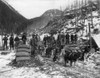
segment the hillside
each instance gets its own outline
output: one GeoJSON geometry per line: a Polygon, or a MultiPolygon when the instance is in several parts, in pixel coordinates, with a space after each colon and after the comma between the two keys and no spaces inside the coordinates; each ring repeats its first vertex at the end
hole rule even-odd
{"type": "Polygon", "coordinates": [[[99,14],[100,16],[99,12],[99,8],[98,3],[94,2],[90,2],[92,3],[88,3],[87,5],[82,6],[79,8],[74,9],[66,11],[65,9],[62,15],[62,16],[57,17],[55,18],[51,21],[42,29],[39,31],[46,33],[52,31],[50,30],[60,31],[72,33],[76,33],[75,32],[78,34],[81,33],[81,35],[85,34],[86,36],[89,32],[89,29],[88,24],[90,23],[91,30],[92,32],[97,28],[98,30],[97,26],[99,27],[98,25],[100,24],[99,19],[100,19],[99,14]],[[91,13],[92,15],[92,20],[91,17],[91,13]],[[91,24],[91,20],[93,21],[91,24]]]}
{"type": "Polygon", "coordinates": [[[55,17],[61,15],[62,11],[56,9],[52,9],[47,11],[39,17],[34,18],[29,20],[30,21],[27,28],[28,33],[34,31],[34,30],[38,30],[43,28],[47,25],[49,21],[53,19],[55,17]]]}
{"type": "Polygon", "coordinates": [[[49,21],[53,19],[53,18],[58,16],[61,15],[62,11],[56,9],[52,9],[47,11],[44,13],[39,17],[38,17],[31,19],[27,19],[20,14],[11,6],[4,0],[0,0],[0,18],[1,16],[0,21],[0,27],[2,32],[11,33],[12,32],[19,33],[23,31],[27,31],[29,33],[35,31],[33,30],[38,30],[45,27],[48,23],[49,21]]]}
{"type": "Polygon", "coordinates": [[[12,33],[10,32],[21,31],[19,30],[15,30],[23,24],[23,23],[27,22],[27,19],[20,14],[13,8],[5,1],[4,0],[0,0],[0,27],[3,32],[12,33]]]}
{"type": "MultiPolygon", "coordinates": [[[[56,31],[63,30],[68,30],[68,32],[72,31],[76,32],[76,31],[72,30],[76,27],[77,27],[77,32],[81,31],[81,32],[83,32],[82,30],[85,28],[85,30],[87,25],[88,27],[88,21],[91,17],[91,13],[89,9],[89,7],[93,6],[91,10],[93,14],[93,20],[98,20],[99,20],[99,16],[100,14],[98,10],[99,9],[98,5],[99,6],[97,2],[95,5],[95,3],[84,5],[86,6],[81,6],[80,8],[76,8],[71,10],[67,10],[61,11],[56,9],[52,9],[48,10],[39,17],[33,18],[34,19],[29,19],[29,20],[24,17],[20,14],[6,2],[4,0],[0,0],[0,18],[1,16],[0,21],[1,21],[0,23],[0,27],[3,32],[11,33],[12,32],[19,33],[25,30],[26,31],[29,33],[33,32],[34,31],[41,33],[44,32],[50,32],[52,30],[58,30],[56,31]],[[97,11],[97,15],[95,17],[95,14],[97,11]],[[77,22],[76,20],[77,18],[77,22]],[[84,20],[85,18],[85,22],[84,20]]],[[[95,21],[93,22],[95,25],[95,21]]]]}

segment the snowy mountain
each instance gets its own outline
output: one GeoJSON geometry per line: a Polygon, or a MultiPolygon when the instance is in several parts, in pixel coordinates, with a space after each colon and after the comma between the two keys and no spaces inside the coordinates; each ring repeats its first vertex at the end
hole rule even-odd
{"type": "Polygon", "coordinates": [[[89,34],[89,22],[90,24],[92,34],[94,31],[95,30],[97,29],[100,30],[100,25],[99,27],[100,23],[99,21],[100,19],[99,12],[99,8],[97,3],[93,2],[90,4],[88,4],[83,6],[79,8],[74,9],[66,11],[63,12],[63,15],[59,16],[60,17],[55,18],[46,25],[45,28],[44,28],[40,31],[45,32],[50,32],[50,31],[55,29],[55,31],[59,31],[66,32],[75,33],[76,31],[76,33],[80,35],[78,36],[85,36],[89,34]],[[93,21],[91,24],[91,20],[93,21]]]}

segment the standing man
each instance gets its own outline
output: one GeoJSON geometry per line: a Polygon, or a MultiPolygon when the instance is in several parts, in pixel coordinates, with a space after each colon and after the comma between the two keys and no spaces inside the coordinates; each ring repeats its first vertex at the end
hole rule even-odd
{"type": "Polygon", "coordinates": [[[69,34],[67,32],[66,37],[66,44],[69,44],[69,34]]]}
{"type": "Polygon", "coordinates": [[[78,40],[77,34],[75,34],[75,43],[77,43],[77,38],[78,40]]]}
{"type": "Polygon", "coordinates": [[[22,38],[23,44],[26,44],[27,36],[26,38],[26,33],[23,33],[22,38]]]}
{"type": "Polygon", "coordinates": [[[15,48],[17,48],[19,44],[20,39],[19,38],[17,34],[14,40],[15,42],[15,48]]]}
{"type": "Polygon", "coordinates": [[[4,50],[7,50],[7,46],[8,40],[6,33],[3,39],[4,42],[3,43],[4,50]]]}
{"type": "Polygon", "coordinates": [[[74,40],[73,42],[74,38],[73,34],[71,34],[71,35],[71,42],[73,45],[74,40]]]}
{"type": "Polygon", "coordinates": [[[47,42],[46,44],[47,40],[47,36],[45,36],[44,35],[43,42],[46,48],[46,46],[47,42]]]}
{"type": "Polygon", "coordinates": [[[10,47],[10,51],[12,49],[14,49],[14,38],[12,33],[11,36],[9,40],[11,41],[9,43],[10,47]]]}
{"type": "Polygon", "coordinates": [[[60,46],[61,44],[61,35],[59,31],[57,39],[57,45],[60,46]]]}
{"type": "Polygon", "coordinates": [[[30,40],[31,52],[31,56],[34,56],[35,54],[35,52],[37,48],[37,42],[36,37],[33,33],[31,40],[30,40]]]}
{"type": "Polygon", "coordinates": [[[63,33],[61,33],[61,46],[64,46],[65,44],[66,39],[65,38],[65,34],[63,33]]]}

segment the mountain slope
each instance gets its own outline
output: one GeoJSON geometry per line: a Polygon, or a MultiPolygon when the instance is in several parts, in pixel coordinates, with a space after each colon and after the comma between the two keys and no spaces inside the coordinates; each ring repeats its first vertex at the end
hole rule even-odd
{"type": "Polygon", "coordinates": [[[27,29],[28,32],[31,32],[35,30],[38,30],[45,27],[48,23],[49,21],[53,19],[53,18],[61,15],[62,11],[56,9],[52,9],[47,11],[45,13],[39,17],[31,19],[32,20],[28,20],[30,21],[28,26],[27,29]]]}
{"type": "Polygon", "coordinates": [[[4,0],[0,0],[0,26],[1,30],[8,33],[15,32],[17,28],[21,26],[24,22],[27,22],[27,19],[21,15],[14,9],[5,1],[4,0]]]}
{"type": "MultiPolygon", "coordinates": [[[[96,19],[100,17],[99,16],[98,13],[96,15],[96,17],[93,13],[94,12],[99,12],[98,11],[98,7],[97,3],[91,2],[91,4],[88,4],[79,8],[78,8],[71,10],[65,11],[67,10],[64,11],[62,16],[56,19],[54,17],[53,21],[51,21],[42,29],[40,30],[43,32],[50,32],[52,30],[58,31],[56,30],[60,31],[65,30],[68,30],[66,31],[71,33],[74,29],[75,33],[76,32],[82,31],[82,33],[84,29],[87,25],[88,26],[89,21],[88,23],[89,19],[91,19],[91,13],[92,13],[92,17],[96,19]],[[91,10],[90,12],[90,8],[91,6],[91,10]],[[86,23],[88,24],[85,24],[86,23]],[[71,32],[70,31],[71,29],[71,32]]],[[[94,21],[93,24],[95,23],[94,21]]],[[[91,27],[92,29],[92,24],[91,27]]]]}

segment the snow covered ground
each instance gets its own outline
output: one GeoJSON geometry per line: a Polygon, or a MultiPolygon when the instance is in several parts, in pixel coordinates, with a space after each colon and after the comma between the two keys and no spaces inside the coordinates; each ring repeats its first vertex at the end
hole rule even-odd
{"type": "Polygon", "coordinates": [[[16,54],[13,52],[9,52],[5,55],[1,55],[0,53],[0,78],[100,78],[100,55],[99,53],[95,53],[91,55],[91,57],[87,60],[89,61],[83,62],[77,62],[75,66],[70,67],[70,66],[65,67],[61,64],[55,63],[51,61],[53,60],[45,58],[44,59],[45,62],[44,63],[40,63],[39,61],[32,59],[32,61],[28,64],[24,66],[20,67],[12,66],[14,65],[9,64],[12,60],[13,59],[16,57],[14,55],[16,54]]]}

